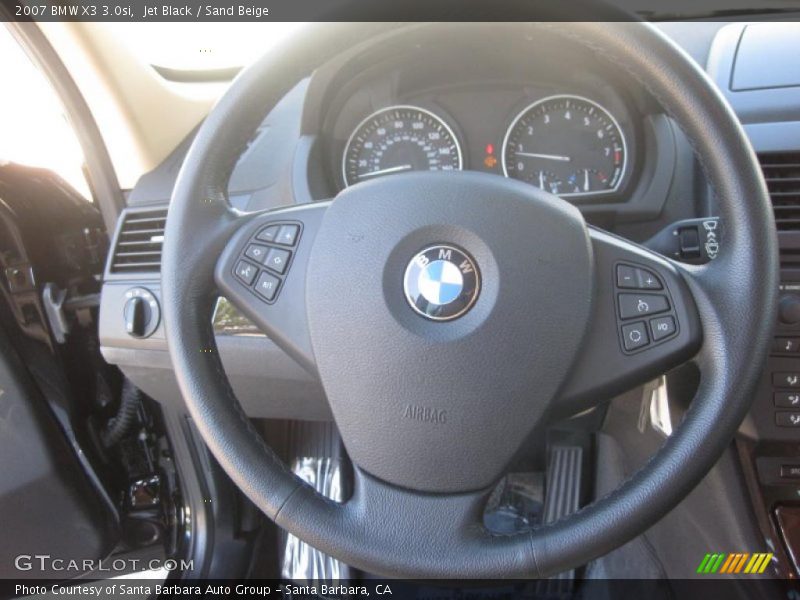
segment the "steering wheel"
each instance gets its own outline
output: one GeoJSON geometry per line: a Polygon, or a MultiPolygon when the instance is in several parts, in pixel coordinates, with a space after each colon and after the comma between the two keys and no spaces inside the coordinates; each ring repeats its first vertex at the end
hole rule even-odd
{"type": "Polygon", "coordinates": [[[489,174],[425,172],[375,179],[347,188],[331,200],[245,214],[229,207],[226,184],[239,153],[267,112],[296,82],[333,56],[367,42],[430,33],[459,36],[459,27],[445,24],[322,24],[289,41],[241,73],[201,126],[185,159],[169,208],[163,252],[162,287],[167,342],[177,379],[191,416],[213,455],[243,493],[279,526],[327,554],[368,572],[407,577],[544,577],[584,564],[639,535],[687,495],[722,454],[748,409],[771,335],[778,283],[776,232],[766,190],[755,156],[734,114],[701,70],[665,36],[644,23],[523,24],[527,35],[555,35],[588,48],[633,76],[654,95],[691,141],[719,204],[724,236],[718,258],[705,266],[685,266],[587,224],[574,206],[533,186],[489,174]],[[482,511],[488,495],[522,442],[554,419],[586,409],[691,359],[701,371],[700,385],[686,417],[651,460],[613,492],[557,522],[512,535],[494,535],[482,526],[482,511]],[[222,293],[291,356],[319,378],[355,470],[354,494],[342,504],[327,500],[293,475],[259,436],[237,402],[217,354],[211,324],[212,308],[222,293]],[[639,302],[653,301],[673,325],[662,340],[639,302]],[[626,293],[626,267],[648,276],[649,290],[626,293]]]}

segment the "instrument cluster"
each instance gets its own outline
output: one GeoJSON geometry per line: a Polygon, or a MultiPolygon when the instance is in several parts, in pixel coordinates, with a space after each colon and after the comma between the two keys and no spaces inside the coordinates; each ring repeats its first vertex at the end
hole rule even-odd
{"type": "Polygon", "coordinates": [[[465,169],[480,170],[520,180],[564,198],[587,198],[619,195],[631,172],[632,126],[623,102],[617,101],[610,107],[604,97],[594,98],[585,93],[523,93],[509,103],[501,93],[495,101],[484,89],[467,101],[468,90],[421,97],[419,102],[388,103],[360,116],[356,125],[351,125],[344,143],[334,147],[340,167],[339,188],[347,187],[363,181],[415,171],[452,171],[465,169]],[[505,112],[497,109],[504,103],[509,107],[505,112]]]}

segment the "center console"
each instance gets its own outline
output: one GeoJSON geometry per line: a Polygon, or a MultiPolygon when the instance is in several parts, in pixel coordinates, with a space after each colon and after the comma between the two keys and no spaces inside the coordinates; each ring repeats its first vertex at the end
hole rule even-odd
{"type": "Polygon", "coordinates": [[[797,577],[800,563],[800,68],[800,24],[794,23],[730,24],[719,31],[711,48],[707,70],[736,111],[759,157],[772,200],[780,245],[781,284],[779,305],[772,350],[761,378],[751,412],[741,430],[737,443],[757,519],[768,544],[775,553],[780,574],[785,577],[797,577]]]}

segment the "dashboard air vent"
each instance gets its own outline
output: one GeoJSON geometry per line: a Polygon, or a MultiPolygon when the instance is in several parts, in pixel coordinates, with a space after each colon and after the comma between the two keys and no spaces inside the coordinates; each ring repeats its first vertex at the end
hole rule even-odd
{"type": "Polygon", "coordinates": [[[167,213],[167,208],[128,212],[124,215],[114,250],[110,269],[110,273],[155,273],[160,272],[162,246],[167,213]]]}
{"type": "Polygon", "coordinates": [[[778,231],[800,231],[800,151],[790,153],[777,153],[761,154],[759,158],[772,202],[777,227],[778,231]]]}

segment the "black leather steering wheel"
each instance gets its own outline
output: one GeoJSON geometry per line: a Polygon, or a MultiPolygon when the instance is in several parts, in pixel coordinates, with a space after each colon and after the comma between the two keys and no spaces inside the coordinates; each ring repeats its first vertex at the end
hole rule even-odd
{"type": "Polygon", "coordinates": [[[167,339],[176,376],[190,413],[208,447],[239,488],[275,523],[322,551],[368,572],[411,577],[543,577],[587,563],[642,533],[687,495],[721,455],[746,413],[769,343],[776,305],[777,241],[767,193],[756,159],[734,114],[701,70],[683,52],[650,25],[638,23],[524,24],[527,35],[554,34],[586,47],[632,75],[651,92],[690,138],[716,196],[725,233],[718,259],[700,268],[682,265],[586,224],[577,208],[537,188],[497,176],[475,173],[416,173],[374,180],[347,188],[332,200],[253,214],[240,214],[227,203],[227,181],[242,147],[270,108],[298,81],[329,58],[377,36],[460,35],[457,24],[388,24],[322,24],[287,42],[241,74],[202,125],[185,160],[170,204],[163,251],[162,289],[167,339]],[[560,521],[515,535],[493,535],[483,528],[481,514],[489,491],[523,441],[553,418],[575,413],[691,359],[702,371],[698,392],[682,423],[648,463],[612,493],[560,521]],[[210,320],[215,299],[221,292],[289,354],[320,378],[355,471],[355,492],[343,505],[328,501],[294,476],[256,433],[234,396],[216,351],[210,320]],[[640,267],[655,276],[677,326],[673,335],[643,348],[626,348],[616,272],[617,265],[640,267]],[[428,299],[417,307],[429,317],[461,315],[446,321],[428,319],[406,301],[417,270],[438,259],[461,270],[457,312],[428,299]],[[246,265],[245,252],[253,242],[283,250],[268,259],[283,275],[246,265]]]}

